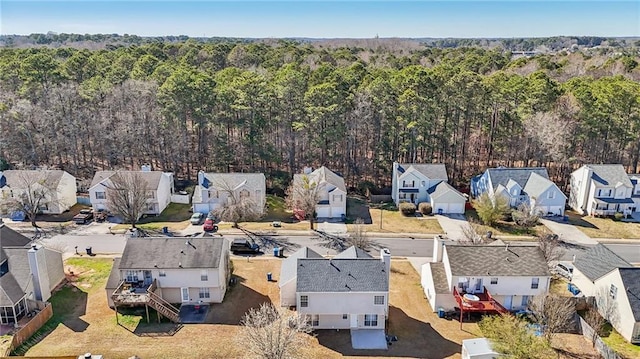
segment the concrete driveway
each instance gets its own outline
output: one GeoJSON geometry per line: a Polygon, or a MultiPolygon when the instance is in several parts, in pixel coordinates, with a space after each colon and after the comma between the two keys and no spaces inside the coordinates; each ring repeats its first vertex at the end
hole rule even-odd
{"type": "Polygon", "coordinates": [[[462,214],[446,214],[442,215],[435,215],[435,216],[446,235],[450,240],[458,240],[463,238],[463,232],[462,227],[468,224],[466,217],[462,214]]]}
{"type": "Polygon", "coordinates": [[[571,224],[550,219],[540,219],[540,222],[548,228],[554,233],[558,235],[560,239],[566,242],[582,245],[595,245],[599,242],[593,239],[588,236],[571,224]]]}
{"type": "Polygon", "coordinates": [[[345,223],[334,223],[323,221],[325,222],[318,222],[317,225],[317,230],[320,231],[324,232],[328,234],[338,235],[347,233],[347,227],[345,223]]]}

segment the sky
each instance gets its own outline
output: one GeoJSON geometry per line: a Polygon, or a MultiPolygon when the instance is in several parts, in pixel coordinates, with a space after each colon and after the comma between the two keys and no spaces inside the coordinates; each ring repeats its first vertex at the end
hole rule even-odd
{"type": "Polygon", "coordinates": [[[317,1],[304,0],[276,1],[259,0],[211,1],[134,1],[116,0],[108,1],[88,0],[62,1],[0,0],[0,34],[22,34],[54,32],[63,33],[104,33],[133,34],[141,36],[186,35],[193,37],[247,37],[256,38],[303,37],[318,38],[429,37],[433,38],[454,37],[464,38],[497,37],[598,36],[640,36],[640,1],[561,1],[545,0],[527,1],[505,0],[500,1],[460,0],[438,1],[333,0],[317,1]]]}

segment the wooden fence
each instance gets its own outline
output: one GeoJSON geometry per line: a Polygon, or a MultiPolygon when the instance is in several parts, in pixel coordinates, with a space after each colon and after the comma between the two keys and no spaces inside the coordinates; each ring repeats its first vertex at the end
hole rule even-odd
{"type": "Polygon", "coordinates": [[[7,350],[5,356],[9,356],[12,352],[27,340],[34,334],[53,316],[53,312],[52,307],[50,303],[44,303],[44,306],[37,305],[42,308],[26,325],[13,334],[12,341],[7,350]]]}
{"type": "MultiPolygon", "coordinates": [[[[604,359],[622,359],[617,353],[608,346],[604,342],[601,337],[595,334],[595,347],[604,359]]],[[[590,342],[591,342],[594,337],[594,330],[582,317],[578,316],[583,336],[590,342]]]]}

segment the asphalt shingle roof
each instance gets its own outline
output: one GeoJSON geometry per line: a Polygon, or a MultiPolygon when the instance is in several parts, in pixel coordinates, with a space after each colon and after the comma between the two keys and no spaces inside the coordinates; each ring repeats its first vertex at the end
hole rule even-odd
{"type": "Polygon", "coordinates": [[[553,186],[555,186],[555,184],[547,178],[542,176],[537,173],[533,172],[530,176],[525,185],[523,189],[530,197],[537,198],[548,189],[553,186]]]}
{"type": "Polygon", "coordinates": [[[30,245],[31,239],[17,232],[3,224],[0,224],[0,248],[7,247],[24,247],[30,245]]]}
{"type": "MultiPolygon", "coordinates": [[[[320,183],[324,181],[328,183],[345,192],[346,192],[346,188],[344,180],[341,176],[323,166],[308,174],[310,180],[316,183],[320,183]]],[[[302,183],[302,179],[305,174],[294,174],[294,184],[302,183]]]]}
{"type": "Polygon", "coordinates": [[[373,258],[370,254],[363,250],[354,246],[351,246],[345,250],[335,256],[334,255],[334,259],[353,259],[364,258],[369,259],[373,258]]]}
{"type": "Polygon", "coordinates": [[[12,306],[16,303],[23,297],[25,293],[14,277],[11,272],[10,272],[0,277],[0,307],[12,306]]]}
{"type": "Polygon", "coordinates": [[[535,173],[546,179],[549,178],[546,168],[542,167],[530,167],[526,168],[493,168],[487,169],[494,191],[500,184],[506,187],[510,179],[517,182],[523,190],[531,174],[535,173]]]}
{"type": "Polygon", "coordinates": [[[205,173],[205,177],[209,182],[211,187],[215,188],[226,187],[235,188],[245,183],[250,188],[260,189],[264,187],[266,182],[264,174],[260,173],[205,173]]]}
{"type": "Polygon", "coordinates": [[[631,264],[626,261],[610,250],[602,244],[597,244],[581,254],[575,260],[573,265],[577,269],[590,280],[593,281],[603,276],[616,268],[627,267],[631,267],[631,264]]]}
{"type": "Polygon", "coordinates": [[[640,268],[618,268],[623,283],[625,287],[625,291],[636,322],[640,321],[640,268]]]}
{"type": "Polygon", "coordinates": [[[105,288],[108,289],[116,289],[120,283],[121,281],[119,268],[120,268],[121,259],[120,257],[116,257],[115,259],[114,257],[112,268],[108,279],[105,288]]]}
{"type": "Polygon", "coordinates": [[[485,276],[489,275],[496,276],[550,276],[550,274],[547,263],[539,247],[535,246],[518,246],[514,245],[502,246],[498,246],[476,245],[472,246],[456,245],[448,245],[444,247],[446,249],[452,274],[456,276],[476,276],[481,275],[485,276]]]}
{"type": "Polygon", "coordinates": [[[617,183],[621,183],[626,186],[632,187],[630,179],[624,168],[621,164],[604,164],[600,165],[596,164],[588,164],[587,167],[593,171],[592,178],[593,179],[605,185],[616,186],[617,183]]]}
{"type": "Polygon", "coordinates": [[[212,237],[193,237],[187,238],[165,237],[151,238],[146,237],[142,238],[133,238],[128,240],[126,244],[121,258],[120,269],[146,269],[155,268],[166,269],[189,268],[218,268],[222,251],[228,249],[228,244],[224,238],[212,237]]]}
{"type": "Polygon", "coordinates": [[[436,199],[449,192],[453,192],[457,194],[461,197],[464,198],[464,196],[458,191],[453,187],[446,182],[445,181],[441,181],[436,185],[431,187],[426,191],[430,194],[431,198],[436,199]]]}
{"type": "Polygon", "coordinates": [[[30,180],[36,178],[38,182],[42,180],[46,181],[47,185],[53,188],[57,187],[65,171],[61,170],[7,170],[0,173],[5,177],[7,186],[13,188],[21,188],[26,179],[30,180]]]}
{"type": "Polygon", "coordinates": [[[448,181],[448,178],[446,170],[446,166],[443,164],[425,164],[407,163],[397,165],[401,167],[405,170],[403,172],[408,170],[411,166],[419,172],[426,176],[431,180],[435,180],[440,179],[444,181],[448,181]]]}
{"type": "Polygon", "coordinates": [[[297,292],[387,292],[389,289],[389,275],[385,268],[385,263],[379,259],[298,259],[297,274],[297,292]]]}
{"type": "Polygon", "coordinates": [[[431,267],[432,278],[436,294],[443,294],[451,292],[447,283],[447,279],[445,270],[444,263],[440,262],[431,262],[427,264],[431,267]]]}
{"type": "Polygon", "coordinates": [[[298,250],[290,255],[282,262],[279,283],[280,286],[282,286],[288,282],[296,277],[297,273],[297,263],[298,259],[303,258],[314,258],[318,259],[323,258],[321,255],[307,247],[303,247],[298,250]]]}
{"type": "Polygon", "coordinates": [[[95,173],[95,174],[91,183],[90,188],[91,188],[107,179],[112,176],[116,173],[121,173],[127,175],[137,174],[143,178],[147,183],[147,189],[152,190],[158,189],[160,181],[162,177],[163,173],[162,171],[99,171],[95,173]]]}

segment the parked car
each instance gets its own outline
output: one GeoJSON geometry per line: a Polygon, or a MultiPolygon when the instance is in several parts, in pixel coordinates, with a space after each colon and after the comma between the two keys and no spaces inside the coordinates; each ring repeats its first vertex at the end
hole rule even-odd
{"type": "Polygon", "coordinates": [[[190,219],[190,223],[194,225],[199,225],[202,221],[204,216],[203,213],[197,212],[195,214],[194,212],[190,219]]]}
{"type": "Polygon", "coordinates": [[[218,230],[218,226],[216,225],[212,219],[206,219],[203,226],[203,230],[206,232],[215,232],[218,230]]]}
{"type": "Polygon", "coordinates": [[[563,263],[559,263],[554,267],[554,272],[561,276],[570,280],[571,280],[573,272],[573,266],[569,264],[563,263]]]}
{"type": "Polygon", "coordinates": [[[208,213],[206,218],[209,219],[213,220],[215,222],[217,221],[217,217],[216,216],[213,212],[210,212],[208,213]]]}
{"type": "Polygon", "coordinates": [[[88,209],[82,209],[78,214],[73,217],[73,221],[77,224],[85,224],[93,219],[93,214],[92,210],[88,209]]]}
{"type": "Polygon", "coordinates": [[[230,251],[235,254],[238,253],[260,253],[260,247],[255,243],[246,239],[235,239],[232,241],[230,251]]]}

